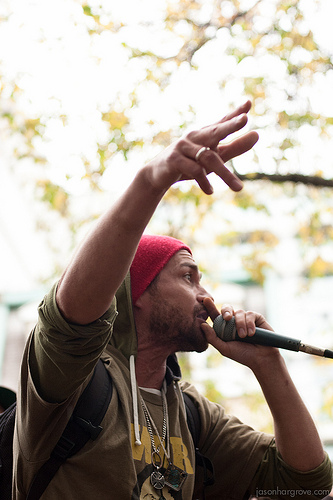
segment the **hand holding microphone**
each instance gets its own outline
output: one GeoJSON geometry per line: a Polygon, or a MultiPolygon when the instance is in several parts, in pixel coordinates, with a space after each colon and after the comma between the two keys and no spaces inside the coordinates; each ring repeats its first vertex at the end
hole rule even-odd
{"type": "Polygon", "coordinates": [[[225,320],[221,314],[214,319],[213,326],[214,330],[218,337],[225,342],[233,341],[237,341],[254,344],[265,346],[275,347],[293,351],[299,351],[314,355],[320,356],[333,359],[333,351],[328,349],[323,349],[302,343],[301,341],[293,338],[279,335],[271,331],[257,327],[253,336],[240,337],[237,332],[235,319],[233,316],[229,322],[225,320]]]}

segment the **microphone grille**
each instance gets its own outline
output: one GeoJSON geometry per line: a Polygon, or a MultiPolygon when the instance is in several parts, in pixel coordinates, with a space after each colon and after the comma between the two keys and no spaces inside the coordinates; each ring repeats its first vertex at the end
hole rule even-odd
{"type": "Polygon", "coordinates": [[[218,315],[215,319],[213,323],[213,327],[218,337],[225,341],[230,341],[235,339],[235,319],[233,316],[232,319],[228,321],[224,320],[222,315],[218,315]]]}
{"type": "Polygon", "coordinates": [[[226,321],[226,324],[224,332],[223,339],[225,341],[230,341],[235,339],[236,328],[235,325],[235,317],[233,316],[230,321],[226,321]]]}
{"type": "Polygon", "coordinates": [[[213,328],[217,336],[221,338],[223,337],[223,334],[225,326],[225,321],[222,316],[223,315],[220,315],[216,317],[213,322],[213,328]]]}

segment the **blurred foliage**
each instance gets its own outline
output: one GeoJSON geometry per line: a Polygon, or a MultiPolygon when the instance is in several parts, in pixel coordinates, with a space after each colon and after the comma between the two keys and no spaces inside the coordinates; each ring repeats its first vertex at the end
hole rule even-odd
{"type": "MultiPolygon", "coordinates": [[[[170,84],[176,73],[186,65],[194,72],[200,71],[200,60],[197,56],[204,50],[209,50],[213,43],[224,37],[223,56],[229,56],[239,66],[246,61],[258,61],[266,57],[280,65],[280,79],[275,81],[261,74],[243,74],[237,77],[242,86],[242,92],[250,97],[253,103],[252,116],[256,128],[269,128],[272,132],[271,156],[275,165],[275,170],[262,171],[260,158],[254,156],[246,172],[238,172],[245,183],[264,179],[268,183],[304,185],[333,186],[333,181],[324,177],[326,172],[316,170],[305,174],[300,170],[285,171],[289,152],[299,146],[298,132],[305,126],[315,127],[319,134],[331,138],[333,118],[314,111],[309,99],[300,97],[303,88],[308,87],[318,74],[327,75],[332,69],[332,56],[318,45],[311,30],[307,26],[299,0],[276,0],[274,6],[263,0],[246,3],[239,0],[184,0],[178,1],[166,0],[164,7],[164,16],[160,21],[160,28],[170,35],[169,49],[159,45],[133,46],[120,33],[126,33],[127,20],[114,17],[111,7],[106,3],[82,2],[82,13],[87,20],[86,28],[93,41],[107,33],[117,37],[119,45],[127,50],[128,61],[139,59],[143,64],[139,67],[142,74],[127,98],[122,100],[120,96],[106,109],[100,111],[101,120],[106,127],[104,140],[96,142],[96,156],[94,160],[85,156],[81,158],[85,172],[82,178],[88,180],[92,189],[100,189],[101,180],[117,155],[122,154],[125,159],[138,148],[143,150],[150,144],[160,150],[178,137],[194,118],[195,108],[189,106],[185,120],[183,111],[179,112],[180,118],[171,129],[160,130],[152,119],[148,124],[148,135],[133,129],[131,122],[133,110],[140,109],[140,89],[150,83],[163,92],[170,84]],[[280,106],[271,107],[272,98],[277,88],[284,94],[280,106]],[[269,114],[271,124],[261,125],[260,119],[269,114]],[[253,168],[257,162],[257,171],[253,168]]],[[[30,116],[22,112],[20,105],[22,91],[16,83],[2,80],[0,94],[2,106],[1,117],[6,120],[10,133],[21,136],[15,151],[17,159],[29,157],[38,163],[46,161],[35,146],[37,137],[42,140],[46,125],[53,116],[30,116]]],[[[194,218],[192,231],[205,223],[205,214],[215,208],[198,189],[174,187],[162,202],[172,207],[176,203],[186,206],[176,222],[171,216],[167,222],[170,234],[181,233],[185,225],[194,218]]],[[[242,209],[254,208],[269,213],[267,206],[269,195],[265,201],[256,194],[245,190],[234,195],[232,202],[242,209]]],[[[304,244],[310,244],[326,232],[325,225],[313,227],[311,219],[300,227],[299,236],[304,244]],[[317,236],[309,236],[315,230],[317,236]]],[[[54,195],[55,183],[41,182],[45,192],[40,196],[63,215],[69,215],[64,207],[60,208],[59,197],[54,195]]],[[[260,257],[247,267],[253,278],[261,283],[263,279],[264,258],[260,257]]],[[[227,71],[218,83],[224,90],[230,81],[230,75],[227,71]]],[[[271,238],[260,244],[266,243],[267,253],[273,247],[271,238]]],[[[248,261],[259,255],[257,251],[249,250],[248,261]]],[[[59,118],[65,126],[67,117],[59,113],[59,118]]],[[[252,245],[257,248],[258,242],[254,233],[252,245]]],[[[239,237],[239,244],[243,245],[244,237],[239,237]]],[[[59,186],[59,192],[65,192],[64,186],[59,186]]],[[[218,235],[221,241],[225,235],[218,235]]],[[[246,242],[251,244],[249,235],[246,242]]],[[[264,187],[269,194],[269,186],[264,187]]]]}
{"type": "Polygon", "coordinates": [[[314,212],[308,220],[307,219],[307,224],[301,225],[299,229],[298,236],[302,241],[310,244],[315,247],[328,243],[333,240],[333,226],[330,224],[325,224],[322,219],[320,212],[314,212]]]}
{"type": "MultiPolygon", "coordinates": [[[[104,103],[95,111],[99,114],[102,133],[90,154],[81,154],[82,181],[87,182],[91,191],[103,192],[103,179],[122,156],[125,160],[139,153],[141,163],[148,160],[176,139],[191,126],[196,114],[196,103],[188,101],[169,125],[161,127],[157,117],[138,122],[150,93],[163,96],[182,72],[196,74],[205,71],[202,64],[212,57],[212,66],[227,63],[225,71],[219,72],[216,83],[221,90],[222,101],[228,98],[231,86],[236,85],[240,94],[250,97],[252,102],[251,121],[267,143],[269,161],[255,150],[236,172],[246,185],[240,193],[222,194],[225,208],[220,209],[219,196],[206,197],[194,184],[175,185],[165,196],[158,212],[160,228],[165,233],[180,237],[185,234],[191,244],[200,243],[199,231],[209,223],[217,245],[226,246],[241,255],[241,260],[252,280],[262,285],[271,262],[270,254],[278,244],[279,237],[267,222],[272,217],[271,202],[280,199],[281,213],[285,212],[283,199],[296,200],[290,216],[300,219],[295,233],[304,256],[309,248],[317,247],[311,262],[304,260],[304,276],[313,277],[331,274],[332,262],[328,262],[321,249],[332,245],[332,158],[321,158],[320,146],[333,141],[333,117],[315,108],[310,97],[310,88],[320,78],[328,80],[332,74],[332,53],[319,45],[304,16],[299,0],[260,0],[249,2],[238,0],[165,0],[160,7],[160,19],[141,21],[137,23],[146,33],[165,33],[167,43],[156,43],[128,37],[129,26],[125,15],[116,17],[108,2],[80,2],[83,11],[78,21],[93,44],[107,44],[112,40],[122,53],[127,73],[138,72],[130,89],[119,88],[109,103],[104,103]],[[260,227],[228,227],[230,221],[228,204],[239,210],[238,218],[252,210],[254,219],[267,221],[260,227]],[[303,170],[302,156],[305,142],[300,137],[310,128],[319,142],[308,150],[313,157],[312,167],[303,170]],[[274,75],[266,71],[267,63],[275,68],[274,75]],[[301,215],[306,205],[306,217],[301,215]]],[[[51,176],[43,144],[48,144],[48,125],[58,121],[65,132],[71,120],[60,106],[52,113],[44,110],[37,115],[30,103],[23,105],[25,91],[20,85],[22,74],[11,80],[2,75],[0,87],[0,120],[3,141],[10,143],[15,161],[31,160],[41,168],[33,181],[36,185],[36,195],[61,216],[68,218],[70,228],[75,228],[88,218],[86,214],[74,224],[71,220],[71,194],[65,183],[71,182],[72,174],[66,174],[66,180],[51,176]]],[[[2,17],[2,24],[10,21],[10,15],[2,17]]],[[[229,98],[230,110],[237,104],[229,98]]],[[[236,171],[234,162],[230,162],[230,168],[236,171]]],[[[313,3],[320,8],[319,0],[313,3]]]]}
{"type": "Polygon", "coordinates": [[[306,274],[310,279],[313,278],[329,276],[333,276],[333,264],[331,261],[327,261],[322,258],[323,257],[317,256],[311,263],[306,270],[306,274]]]}
{"type": "MultiPolygon", "coordinates": [[[[288,160],[290,152],[300,147],[299,133],[306,125],[316,128],[318,134],[332,139],[332,117],[316,112],[307,98],[300,99],[303,89],[309,86],[319,74],[325,75],[332,70],[332,55],[318,45],[311,30],[307,27],[300,3],[296,0],[276,0],[273,7],[264,0],[247,3],[235,0],[211,1],[188,0],[174,1],[170,0],[165,3],[164,18],[161,22],[161,28],[168,32],[174,42],[167,51],[160,46],[143,48],[123,41],[131,59],[140,59],[144,62],[145,72],[136,90],[149,81],[156,85],[162,93],[171,83],[172,77],[185,65],[189,65],[192,71],[200,71],[200,61],[197,57],[204,48],[208,55],[211,44],[223,36],[227,41],[223,48],[225,56],[230,56],[239,65],[266,57],[280,65],[280,81],[259,74],[255,75],[246,74],[241,77],[244,94],[250,96],[253,103],[252,117],[257,129],[268,128],[272,131],[271,157],[274,161],[275,169],[262,170],[260,158],[255,156],[249,165],[252,170],[237,172],[244,182],[267,181],[262,187],[268,192],[265,200],[255,192],[245,190],[234,195],[232,203],[243,210],[251,208],[264,212],[269,216],[269,187],[267,183],[285,186],[284,195],[296,197],[303,186],[309,186],[308,202],[316,201],[318,193],[314,193],[313,185],[320,192],[322,187],[333,187],[333,179],[324,177],[329,170],[304,173],[288,160]],[[272,108],[271,103],[277,90],[283,94],[280,107],[276,105],[272,108]],[[261,119],[267,115],[271,116],[271,125],[261,125],[261,119]],[[252,169],[257,162],[257,170],[252,169]],[[292,193],[289,186],[295,187],[292,193]]],[[[210,201],[197,189],[174,187],[162,201],[169,209],[162,211],[166,218],[163,231],[175,236],[183,234],[190,222],[193,233],[205,224],[207,214],[215,210],[215,203],[210,201]],[[178,212],[174,207],[178,204],[178,212]]],[[[273,231],[262,230],[219,233],[216,239],[216,244],[248,247],[248,253],[242,257],[242,263],[254,281],[263,284],[266,270],[270,265],[266,256],[278,243],[278,238],[273,231]]],[[[314,213],[307,221],[302,221],[298,234],[304,248],[325,237],[327,242],[332,240],[330,232],[324,223],[313,224],[314,213]]],[[[112,21],[112,11],[101,5],[91,5],[87,3],[82,6],[86,14],[95,20],[95,25],[89,32],[101,34],[101,30],[113,31],[116,27],[112,21]],[[100,22],[103,13],[104,28],[100,22]]],[[[174,129],[156,131],[151,138],[152,143],[165,148],[181,131],[177,122],[174,129]]],[[[127,147],[133,147],[126,139],[126,128],[128,124],[125,113],[110,120],[110,127],[114,130],[121,115],[124,119],[122,132],[118,129],[120,150],[127,152],[127,147]]],[[[318,255],[312,263],[306,263],[304,274],[312,277],[330,274],[330,266],[318,266],[318,255]]],[[[226,89],[231,75],[226,73],[219,83],[221,89],[226,89]]],[[[117,32],[126,27],[126,21],[117,24],[117,32]]],[[[333,210],[330,201],[321,211],[333,210]]],[[[218,225],[219,215],[215,211],[215,218],[218,225]]]]}
{"type": "Polygon", "coordinates": [[[69,196],[67,192],[59,187],[58,185],[53,184],[50,180],[46,179],[39,179],[37,182],[37,189],[42,191],[41,197],[42,201],[46,202],[52,209],[56,210],[63,216],[68,216],[68,200],[69,196]]]}
{"type": "Polygon", "coordinates": [[[24,113],[20,108],[18,103],[23,91],[15,82],[10,82],[1,76],[0,85],[0,101],[1,105],[0,112],[0,123],[5,130],[7,135],[14,136],[16,140],[13,144],[14,156],[19,160],[30,158],[36,163],[45,163],[45,158],[36,150],[35,145],[36,138],[42,137],[45,129],[45,125],[42,117],[31,116],[24,113]]]}

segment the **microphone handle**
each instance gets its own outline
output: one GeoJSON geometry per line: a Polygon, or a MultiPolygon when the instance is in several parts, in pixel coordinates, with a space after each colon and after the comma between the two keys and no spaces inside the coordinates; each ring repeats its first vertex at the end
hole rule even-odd
{"type": "Polygon", "coordinates": [[[239,337],[236,329],[234,316],[229,322],[223,319],[222,314],[213,321],[213,327],[218,337],[227,342],[230,341],[238,341],[248,343],[280,348],[293,351],[300,351],[301,341],[290,337],[282,336],[268,330],[256,327],[255,334],[252,336],[247,336],[244,338],[239,337]]]}

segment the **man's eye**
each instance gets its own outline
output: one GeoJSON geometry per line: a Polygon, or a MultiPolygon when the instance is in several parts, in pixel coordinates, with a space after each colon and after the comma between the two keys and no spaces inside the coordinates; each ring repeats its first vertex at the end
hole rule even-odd
{"type": "Polygon", "coordinates": [[[192,276],[191,273],[186,273],[185,276],[185,280],[186,278],[189,282],[190,281],[192,280],[192,276]]]}

